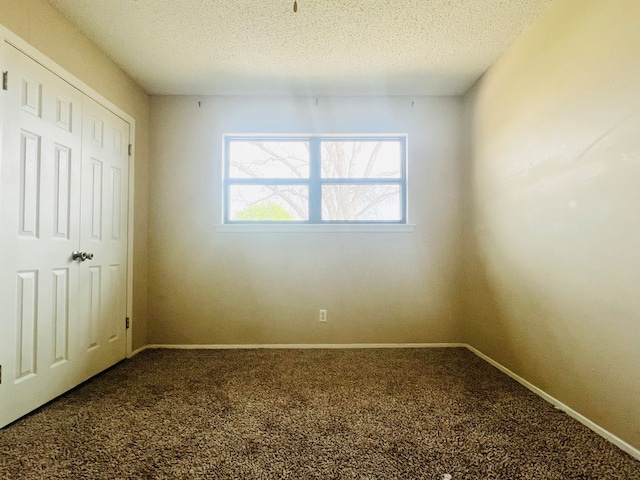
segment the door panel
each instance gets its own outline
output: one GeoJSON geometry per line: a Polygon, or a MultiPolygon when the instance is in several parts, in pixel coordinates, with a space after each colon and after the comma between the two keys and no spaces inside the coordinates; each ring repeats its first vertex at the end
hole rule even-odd
{"type": "Polygon", "coordinates": [[[69,278],[70,275],[68,267],[63,269],[57,269],[53,271],[52,297],[53,301],[52,309],[53,323],[53,361],[52,365],[56,366],[69,359],[69,307],[70,303],[69,278]]]}
{"type": "Polygon", "coordinates": [[[17,309],[15,317],[16,337],[16,381],[21,381],[36,375],[37,369],[36,362],[38,341],[36,337],[37,327],[38,295],[38,271],[26,271],[17,273],[17,309]]]}
{"type": "Polygon", "coordinates": [[[78,310],[73,298],[77,295],[79,272],[71,257],[71,252],[78,247],[80,240],[81,125],[82,93],[12,47],[5,46],[6,69],[10,72],[8,90],[4,92],[3,113],[2,156],[0,160],[0,249],[2,256],[0,267],[0,359],[3,367],[0,388],[0,425],[4,425],[69,389],[69,378],[73,377],[72,346],[76,343],[78,327],[78,310]]]}
{"type": "Polygon", "coordinates": [[[82,151],[83,165],[80,249],[93,254],[93,259],[84,262],[80,275],[80,317],[89,319],[82,331],[84,374],[90,376],[106,368],[124,357],[126,353],[126,282],[127,238],[123,234],[127,228],[128,142],[130,125],[94,101],[85,97],[83,112],[83,138],[82,151]]]}

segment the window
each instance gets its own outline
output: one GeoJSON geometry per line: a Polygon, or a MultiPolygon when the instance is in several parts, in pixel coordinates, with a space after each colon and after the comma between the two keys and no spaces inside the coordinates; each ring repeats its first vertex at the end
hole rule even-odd
{"type": "Polygon", "coordinates": [[[348,136],[225,136],[224,223],[296,223],[317,224],[356,223],[406,224],[406,135],[348,136]]]}

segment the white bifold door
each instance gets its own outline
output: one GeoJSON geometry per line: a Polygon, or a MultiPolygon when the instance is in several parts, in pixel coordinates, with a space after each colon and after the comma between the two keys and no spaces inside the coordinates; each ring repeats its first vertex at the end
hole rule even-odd
{"type": "Polygon", "coordinates": [[[8,72],[6,88],[2,93],[2,144],[0,166],[0,426],[6,425],[124,358],[126,354],[126,333],[128,166],[129,124],[14,47],[5,43],[3,69],[8,72]]]}

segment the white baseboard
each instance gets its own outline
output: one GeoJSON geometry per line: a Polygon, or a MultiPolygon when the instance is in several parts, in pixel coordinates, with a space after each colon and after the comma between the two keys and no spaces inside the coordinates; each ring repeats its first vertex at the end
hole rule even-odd
{"type": "Polygon", "coordinates": [[[150,345],[146,345],[144,346],[139,348],[131,352],[127,355],[127,358],[131,358],[136,355],[140,353],[145,350],[149,349],[150,347],[150,345]]]}
{"type": "Polygon", "coordinates": [[[470,345],[465,345],[469,350],[482,359],[487,362],[518,382],[537,395],[554,406],[556,408],[563,411],[587,427],[636,459],[640,461],[640,450],[639,450],[571,408],[554,397],[529,382],[499,363],[470,345]]]}
{"type": "Polygon", "coordinates": [[[215,344],[193,345],[159,344],[151,344],[134,351],[138,353],[146,349],[249,349],[361,349],[384,348],[464,348],[468,346],[462,343],[353,343],[349,344],[215,344]]]}

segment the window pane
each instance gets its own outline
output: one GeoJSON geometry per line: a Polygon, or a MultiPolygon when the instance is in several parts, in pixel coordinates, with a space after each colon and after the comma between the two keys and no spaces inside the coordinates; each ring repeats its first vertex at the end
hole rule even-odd
{"type": "Polygon", "coordinates": [[[322,220],[369,221],[400,221],[402,217],[401,189],[399,185],[355,185],[345,184],[341,185],[322,185],[322,220]]]}
{"type": "Polygon", "coordinates": [[[309,178],[309,141],[255,141],[231,140],[229,146],[229,178],[309,178]]]}
{"type": "Polygon", "coordinates": [[[301,221],[308,220],[308,187],[296,185],[232,185],[230,189],[229,219],[237,221],[301,221]]]}
{"type": "Polygon", "coordinates": [[[401,178],[402,156],[402,146],[400,141],[396,140],[376,141],[365,140],[363,141],[323,141],[321,151],[321,169],[323,178],[401,178]]]}

